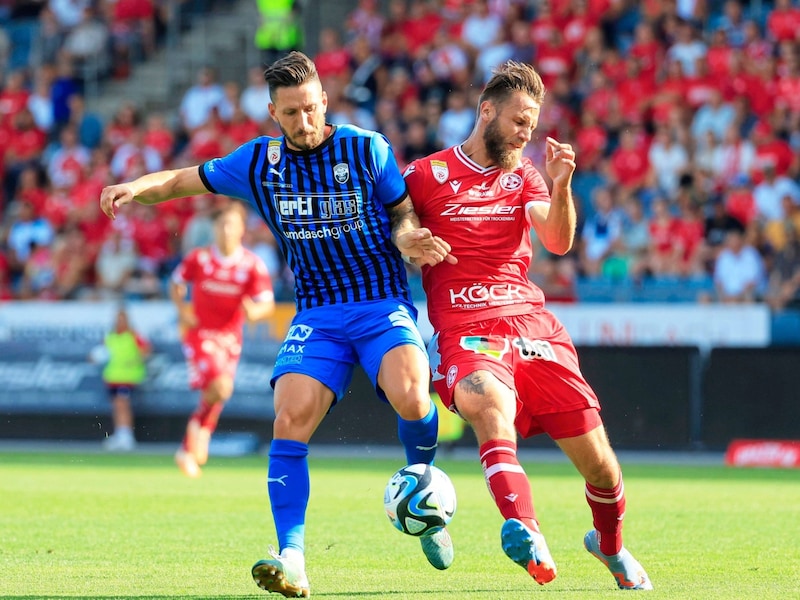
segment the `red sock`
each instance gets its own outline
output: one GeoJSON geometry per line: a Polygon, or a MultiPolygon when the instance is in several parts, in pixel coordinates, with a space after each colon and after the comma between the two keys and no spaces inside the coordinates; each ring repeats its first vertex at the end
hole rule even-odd
{"type": "Polygon", "coordinates": [[[622,546],[622,527],[626,504],[624,493],[624,486],[621,473],[617,486],[611,489],[600,489],[586,483],[585,491],[587,500],[593,515],[593,524],[598,533],[599,546],[602,553],[606,555],[613,555],[618,553],[622,546]]]}
{"type": "Polygon", "coordinates": [[[212,432],[216,429],[220,415],[224,406],[223,402],[210,403],[204,400],[201,400],[197,408],[191,417],[192,420],[196,420],[202,428],[205,428],[212,432]]]}
{"type": "Polygon", "coordinates": [[[481,464],[489,491],[504,519],[514,518],[520,520],[535,531],[539,531],[538,523],[536,519],[530,483],[524,470],[518,461],[516,454],[517,447],[515,441],[495,439],[485,443],[479,448],[481,464]]]}

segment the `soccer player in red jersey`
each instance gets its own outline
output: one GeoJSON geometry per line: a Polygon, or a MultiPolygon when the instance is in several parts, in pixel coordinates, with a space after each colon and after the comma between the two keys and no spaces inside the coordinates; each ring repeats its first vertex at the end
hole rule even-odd
{"type": "Polygon", "coordinates": [[[561,323],[545,307],[544,293],[526,277],[531,259],[531,226],[547,250],[560,256],[572,249],[576,226],[576,213],[570,185],[576,165],[572,145],[546,139],[546,172],[552,182],[552,191],[523,151],[535,131],[545,93],[541,78],[531,66],[511,61],[497,68],[480,96],[475,127],[466,142],[412,162],[404,172],[410,195],[423,227],[448,240],[457,263],[443,262],[435,266],[422,265],[423,285],[427,294],[429,318],[436,332],[429,346],[433,383],[445,404],[471,424],[478,439],[480,460],[490,493],[505,521],[501,531],[502,548],[509,558],[524,568],[540,585],[553,580],[557,570],[538,525],[529,480],[517,457],[517,435],[527,437],[546,432],[567,455],[585,480],[585,495],[592,512],[594,526],[584,537],[585,548],[609,568],[621,589],[653,589],[648,575],[622,543],[622,523],[626,503],[620,466],[608,440],[600,415],[598,398],[581,373],[575,348],[561,323]]]}
{"type": "Polygon", "coordinates": [[[212,246],[193,250],[182,261],[173,273],[170,285],[170,296],[177,308],[181,337],[189,369],[190,387],[200,390],[199,404],[189,419],[182,444],[175,456],[176,463],[188,477],[198,477],[201,473],[200,467],[207,462],[209,443],[225,403],[231,398],[234,388],[234,379],[241,352],[244,321],[261,321],[274,312],[274,295],[268,271],[262,260],[242,245],[247,215],[243,204],[233,201],[216,213],[214,219],[215,242],[212,246]]]}

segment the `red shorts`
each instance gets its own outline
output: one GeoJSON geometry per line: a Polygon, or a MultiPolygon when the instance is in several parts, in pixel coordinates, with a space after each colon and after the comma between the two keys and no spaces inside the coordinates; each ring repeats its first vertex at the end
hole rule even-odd
{"type": "Polygon", "coordinates": [[[183,351],[187,362],[189,377],[189,384],[192,389],[206,389],[213,380],[222,375],[227,375],[234,379],[242,351],[241,338],[236,333],[228,331],[201,329],[192,329],[186,333],[183,343],[183,351]]]}
{"type": "Polygon", "coordinates": [[[545,308],[528,314],[504,317],[456,326],[439,332],[430,343],[429,349],[434,387],[447,408],[454,411],[453,392],[458,381],[478,370],[488,371],[516,393],[518,407],[515,426],[523,438],[546,432],[553,440],[584,434],[600,425],[599,402],[593,390],[581,373],[576,351],[568,334],[556,317],[545,308]]]}

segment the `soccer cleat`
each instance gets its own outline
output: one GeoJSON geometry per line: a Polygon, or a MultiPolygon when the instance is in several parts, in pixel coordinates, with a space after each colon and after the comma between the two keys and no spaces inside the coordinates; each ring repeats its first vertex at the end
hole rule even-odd
{"type": "Polygon", "coordinates": [[[503,524],[501,531],[501,544],[506,555],[513,561],[522,566],[541,586],[555,579],[557,572],[556,567],[548,548],[543,535],[532,530],[519,520],[511,518],[503,524]]]}
{"type": "Polygon", "coordinates": [[[197,431],[194,443],[194,448],[193,453],[196,460],[197,464],[201,466],[206,464],[208,459],[210,439],[211,437],[211,432],[208,428],[200,427],[197,431]]]}
{"type": "Polygon", "coordinates": [[[291,555],[277,554],[271,546],[269,552],[272,558],[258,561],[251,569],[252,576],[258,587],[269,592],[279,593],[288,598],[310,598],[310,588],[302,560],[291,555]]]}
{"type": "Polygon", "coordinates": [[[197,478],[202,474],[194,456],[181,448],[175,453],[175,462],[183,473],[190,478],[197,478]]]}
{"type": "Polygon", "coordinates": [[[448,568],[452,565],[454,558],[454,551],[450,534],[444,527],[434,533],[420,537],[422,549],[429,563],[437,569],[444,570],[448,568]]]}
{"type": "Polygon", "coordinates": [[[607,556],[600,551],[597,530],[591,530],[584,537],[584,547],[608,568],[614,577],[620,589],[627,590],[653,590],[652,584],[647,574],[639,562],[624,547],[615,555],[607,556]]]}

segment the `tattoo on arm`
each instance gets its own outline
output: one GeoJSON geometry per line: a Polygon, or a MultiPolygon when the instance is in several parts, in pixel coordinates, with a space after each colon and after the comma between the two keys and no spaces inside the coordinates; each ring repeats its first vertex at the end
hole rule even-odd
{"type": "Polygon", "coordinates": [[[417,228],[420,226],[418,217],[414,211],[413,205],[410,199],[406,196],[404,200],[398,204],[388,208],[388,212],[390,221],[392,237],[392,241],[395,242],[397,233],[406,228],[417,228]]]}

